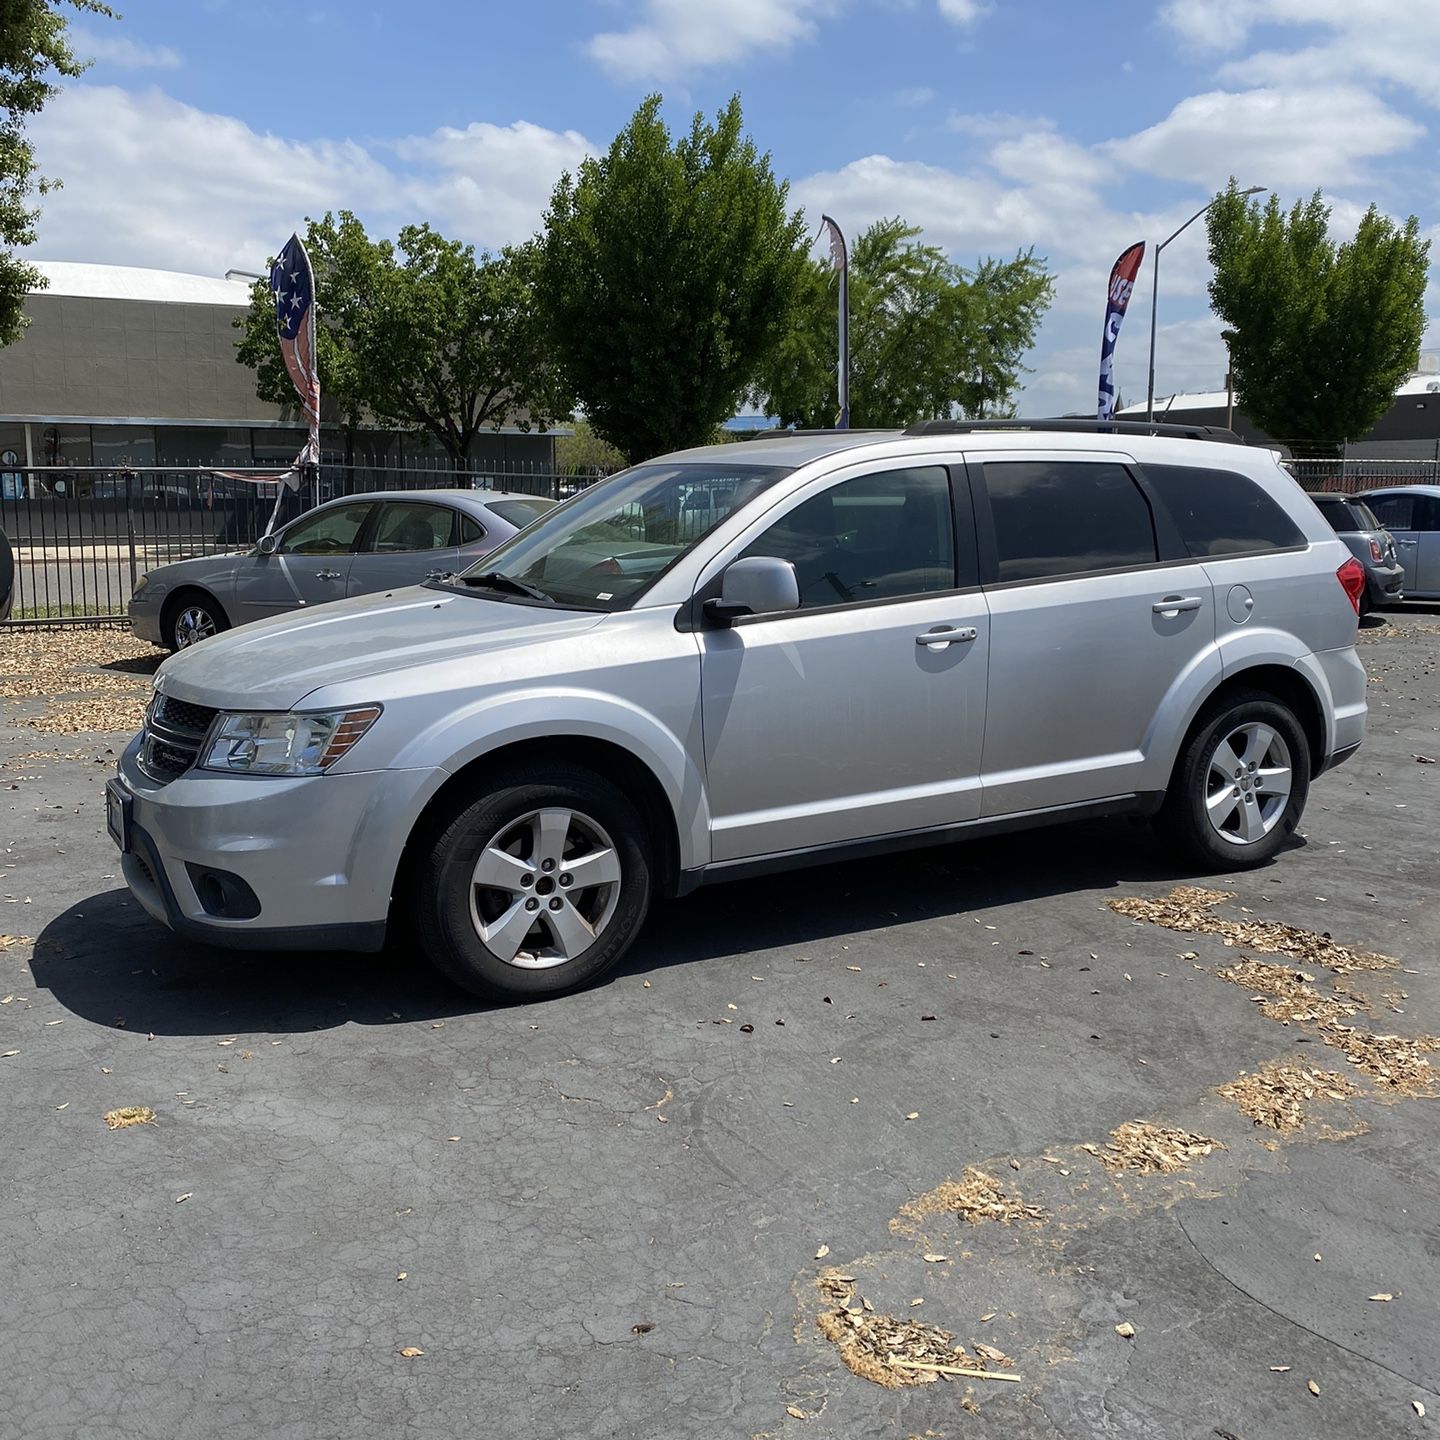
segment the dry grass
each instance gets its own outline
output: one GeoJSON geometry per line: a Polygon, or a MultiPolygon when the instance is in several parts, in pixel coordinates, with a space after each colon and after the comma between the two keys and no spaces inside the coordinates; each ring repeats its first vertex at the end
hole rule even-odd
{"type": "Polygon", "coordinates": [[[1156,900],[1126,898],[1106,902],[1115,912],[1185,933],[1202,933],[1220,936],[1226,945],[1267,953],[1283,954],[1330,970],[1337,974],[1393,969],[1397,963],[1393,958],[1353,949],[1334,941],[1328,936],[1278,922],[1227,919],[1213,913],[1216,906],[1233,897],[1230,893],[1183,886],[1175,888],[1169,896],[1156,900]]]}
{"type": "Polygon", "coordinates": [[[140,729],[148,696],[148,687],[132,695],[116,695],[58,702],[42,715],[21,718],[13,723],[43,733],[61,735],[75,735],[89,733],[132,734],[140,729]]]}
{"type": "Polygon", "coordinates": [[[913,1221],[932,1214],[954,1214],[971,1223],[991,1220],[1006,1224],[1021,1220],[1043,1220],[1046,1214],[1040,1206],[1025,1204],[1018,1193],[1007,1192],[996,1178],[974,1167],[967,1167],[959,1181],[949,1180],[904,1206],[900,1214],[913,1221]]]}
{"type": "Polygon", "coordinates": [[[146,1124],[154,1124],[156,1120],[155,1112],[151,1108],[142,1106],[130,1106],[113,1110],[105,1114],[104,1119],[105,1123],[110,1129],[115,1130],[146,1124]]]}
{"type": "Polygon", "coordinates": [[[1287,1061],[1266,1062],[1255,1074],[1245,1073],[1217,1091],[1257,1124],[1281,1133],[1288,1133],[1300,1129],[1310,1117],[1306,1107],[1318,1100],[1339,1101],[1357,1093],[1357,1087],[1342,1074],[1310,1068],[1297,1058],[1287,1061]]]}
{"type": "Polygon", "coordinates": [[[1331,1022],[1321,1027],[1325,1043],[1341,1050],[1350,1062],[1388,1091],[1401,1096],[1429,1096],[1440,1093],[1440,1075],[1426,1056],[1440,1051],[1440,1038],[1427,1036],[1413,1039],[1391,1034],[1379,1034],[1331,1022]]]}
{"type": "Polygon", "coordinates": [[[817,1328],[835,1345],[844,1364],[856,1375],[888,1389],[932,1384],[942,1377],[934,1371],[906,1369],[900,1362],[956,1367],[979,1371],[994,1369],[1005,1371],[1015,1363],[1009,1356],[991,1346],[978,1346],[972,1355],[950,1332],[931,1325],[876,1312],[855,1300],[853,1278],[830,1270],[817,1279],[817,1287],[831,1305],[817,1316],[817,1328]]]}
{"type": "Polygon", "coordinates": [[[1369,1008],[1364,997],[1337,981],[1328,994],[1314,989],[1314,976],[1295,968],[1242,958],[1238,963],[1212,971],[1221,979],[1250,991],[1262,1014],[1269,1018],[1285,1022],[1321,1022],[1345,1019],[1369,1008]]]}
{"type": "Polygon", "coordinates": [[[1176,1173],[1187,1169],[1192,1161],[1226,1148],[1220,1141],[1177,1128],[1133,1121],[1121,1125],[1111,1133],[1111,1140],[1103,1147],[1085,1144],[1084,1149],[1097,1158],[1111,1171],[1132,1170],[1140,1174],[1176,1173]]]}

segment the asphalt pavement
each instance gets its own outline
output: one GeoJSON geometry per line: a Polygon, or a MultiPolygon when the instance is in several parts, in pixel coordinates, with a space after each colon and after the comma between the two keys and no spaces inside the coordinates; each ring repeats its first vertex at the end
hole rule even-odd
{"type": "Polygon", "coordinates": [[[1405,1094],[1352,1064],[1313,1021],[1268,1019],[1247,989],[1214,974],[1242,957],[1296,967],[1323,996],[1338,978],[1322,965],[1118,914],[1106,902],[1198,885],[1233,893],[1206,912],[1238,923],[1283,923],[1398,962],[1342,977],[1367,1003],[1347,1024],[1416,1039],[1440,1034],[1440,852],[1440,616],[1413,613],[1363,634],[1372,680],[1371,737],[1356,759],[1315,785],[1300,841],[1262,871],[1205,877],[1173,864],[1142,826],[1097,823],[715,888],[662,907],[620,971],[594,990],[542,1004],[487,1008],[438,979],[418,956],[236,956],[174,939],[128,900],[103,822],[103,783],[119,737],[34,730],[92,684],[104,698],[145,683],[145,663],[85,659],[68,679],[11,677],[0,701],[0,891],[0,1438],[18,1440],[243,1434],[271,1437],[939,1437],[1335,1440],[1427,1434],[1440,1418],[1440,1099],[1405,1094]],[[1253,1123],[1216,1089],[1281,1059],[1345,1076],[1357,1093],[1306,1100],[1304,1127],[1284,1134],[1253,1123]],[[817,1321],[859,1335],[948,1336],[1014,1382],[899,1369],[883,1360],[856,1374],[817,1321]],[[1204,1141],[1172,1174],[1107,1167],[1112,1132],[1131,1120],[1179,1128],[1204,1141]],[[1028,1212],[968,1222],[939,1188],[976,1170],[1028,1212]],[[111,1130],[102,1117],[123,1107],[149,1107],[154,1121],[111,1130]]]}

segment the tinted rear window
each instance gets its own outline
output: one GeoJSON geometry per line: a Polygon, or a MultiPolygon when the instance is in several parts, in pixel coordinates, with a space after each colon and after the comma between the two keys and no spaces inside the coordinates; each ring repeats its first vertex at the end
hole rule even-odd
{"type": "Polygon", "coordinates": [[[516,499],[488,502],[488,508],[505,521],[519,528],[523,528],[551,508],[554,502],[537,497],[533,499],[516,499]]]}
{"type": "Polygon", "coordinates": [[[1146,466],[1144,475],[1173,517],[1190,554],[1198,558],[1241,554],[1302,546],[1307,542],[1298,527],[1255,481],[1235,472],[1178,466],[1146,466]]]}
{"type": "Polygon", "coordinates": [[[1317,507],[1331,528],[1339,534],[1356,529],[1355,517],[1350,508],[1344,502],[1336,500],[1317,500],[1317,507]]]}

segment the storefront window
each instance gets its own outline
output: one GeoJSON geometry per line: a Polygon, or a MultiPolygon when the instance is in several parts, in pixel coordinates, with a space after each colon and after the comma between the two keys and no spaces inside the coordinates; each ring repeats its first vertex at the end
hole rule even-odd
{"type": "Polygon", "coordinates": [[[238,467],[249,466],[253,461],[250,430],[246,428],[157,426],[156,435],[160,465],[238,467]]]}
{"type": "Polygon", "coordinates": [[[120,468],[129,466],[144,467],[156,465],[155,430],[149,426],[95,426],[91,427],[93,461],[94,465],[120,468]]]}

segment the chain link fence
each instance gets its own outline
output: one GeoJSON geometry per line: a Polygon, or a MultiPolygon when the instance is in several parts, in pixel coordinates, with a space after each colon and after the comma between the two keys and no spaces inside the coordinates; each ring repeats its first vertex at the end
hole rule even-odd
{"type": "Polygon", "coordinates": [[[1398,485],[1423,484],[1440,485],[1440,462],[1429,460],[1337,459],[1290,459],[1283,462],[1305,490],[1350,494],[1398,485]]]}
{"type": "Polygon", "coordinates": [[[247,548],[265,531],[280,499],[278,523],[284,523],[324,500],[384,490],[479,489],[563,499],[601,478],[598,472],[567,474],[521,461],[468,470],[324,465],[302,494],[280,488],[277,480],[265,481],[261,469],[225,470],[210,467],[16,468],[0,472],[0,529],[14,551],[9,626],[59,626],[124,622],[128,600],[141,574],[177,560],[247,548]]]}

